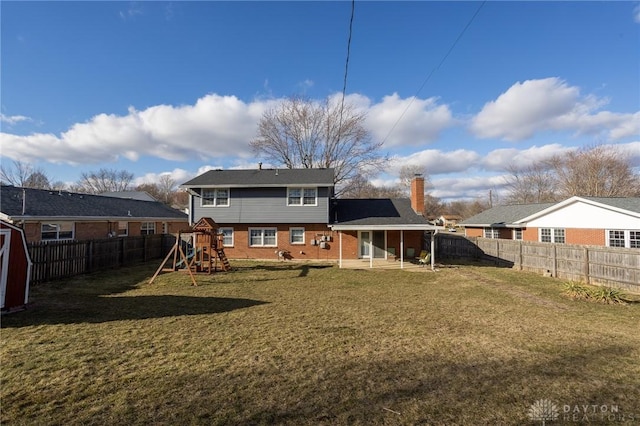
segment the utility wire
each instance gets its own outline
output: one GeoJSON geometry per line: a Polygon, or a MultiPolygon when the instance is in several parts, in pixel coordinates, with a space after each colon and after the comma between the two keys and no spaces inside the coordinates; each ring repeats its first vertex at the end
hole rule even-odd
{"type": "MultiPolygon", "coordinates": [[[[486,2],[485,0],[480,5],[474,14],[463,29],[459,34],[447,52],[443,57],[436,67],[430,72],[421,85],[414,96],[411,99],[409,103],[398,119],[394,124],[388,133],[383,140],[382,145],[387,140],[398,124],[403,117],[416,99],[418,95],[428,82],[436,71],[441,67],[458,43],[467,30],[475,19],[486,2]]],[[[346,83],[346,76],[345,78],[345,85],[346,83]]]]}
{"type": "Polygon", "coordinates": [[[351,0],[351,15],[350,20],[347,47],[347,52],[345,64],[343,87],[341,100],[340,113],[340,118],[338,130],[340,135],[341,129],[343,116],[344,102],[346,94],[347,83],[348,75],[348,70],[350,55],[350,48],[352,36],[353,29],[353,25],[355,6],[355,0],[351,0]]]}

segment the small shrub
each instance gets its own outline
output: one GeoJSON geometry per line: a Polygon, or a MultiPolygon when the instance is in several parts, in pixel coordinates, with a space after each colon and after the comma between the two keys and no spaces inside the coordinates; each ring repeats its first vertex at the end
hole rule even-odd
{"type": "Polygon", "coordinates": [[[574,299],[582,300],[586,300],[590,299],[591,295],[590,290],[586,287],[578,283],[574,282],[567,282],[564,286],[564,293],[570,297],[574,299]]]}
{"type": "Polygon", "coordinates": [[[564,286],[564,293],[571,298],[579,300],[590,300],[602,303],[611,304],[626,304],[624,293],[622,291],[608,287],[589,287],[576,282],[567,282],[564,286]]]}
{"type": "Polygon", "coordinates": [[[624,298],[624,294],[619,290],[607,287],[598,287],[600,288],[593,289],[590,293],[592,299],[599,302],[609,304],[626,304],[624,298]]]}

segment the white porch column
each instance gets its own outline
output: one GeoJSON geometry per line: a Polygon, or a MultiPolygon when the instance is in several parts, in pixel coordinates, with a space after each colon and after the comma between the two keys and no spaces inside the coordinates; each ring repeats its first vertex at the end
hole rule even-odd
{"type": "Polygon", "coordinates": [[[370,231],[369,251],[370,259],[370,268],[373,268],[373,231],[370,231]]]}
{"type": "Polygon", "coordinates": [[[400,235],[400,255],[401,269],[405,268],[404,267],[404,235],[403,230],[401,230],[400,235]]]}
{"type": "Polygon", "coordinates": [[[434,270],[435,270],[435,229],[431,234],[430,248],[431,250],[431,269],[434,270]]]}

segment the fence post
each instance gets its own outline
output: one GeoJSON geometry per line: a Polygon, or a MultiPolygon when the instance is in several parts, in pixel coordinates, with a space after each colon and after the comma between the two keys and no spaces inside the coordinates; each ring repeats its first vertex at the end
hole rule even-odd
{"type": "Polygon", "coordinates": [[[48,281],[50,278],[50,273],[51,269],[52,268],[47,265],[52,265],[51,258],[51,247],[49,244],[45,244],[44,258],[46,267],[45,270],[45,281],[48,281]]]}
{"type": "Polygon", "coordinates": [[[556,278],[557,278],[557,255],[555,242],[552,246],[552,276],[556,278]]]}
{"type": "Polygon", "coordinates": [[[521,240],[517,242],[519,243],[519,251],[518,255],[519,265],[519,270],[523,271],[523,241],[521,240]]]}
{"type": "Polygon", "coordinates": [[[87,249],[86,247],[87,252],[86,256],[87,256],[86,268],[89,273],[93,271],[93,242],[94,241],[91,240],[87,241],[87,249]]]}
{"type": "Polygon", "coordinates": [[[585,279],[585,281],[588,285],[590,282],[590,278],[589,271],[590,267],[589,262],[589,252],[588,247],[584,247],[584,262],[583,271],[585,279]]]}

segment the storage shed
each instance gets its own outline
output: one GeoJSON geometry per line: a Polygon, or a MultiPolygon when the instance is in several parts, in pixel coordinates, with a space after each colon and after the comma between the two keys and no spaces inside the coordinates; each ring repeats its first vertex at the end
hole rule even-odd
{"type": "Polygon", "coordinates": [[[5,221],[0,221],[0,299],[2,312],[24,308],[28,301],[29,286],[31,274],[31,269],[32,265],[23,231],[23,230],[5,221]]]}

